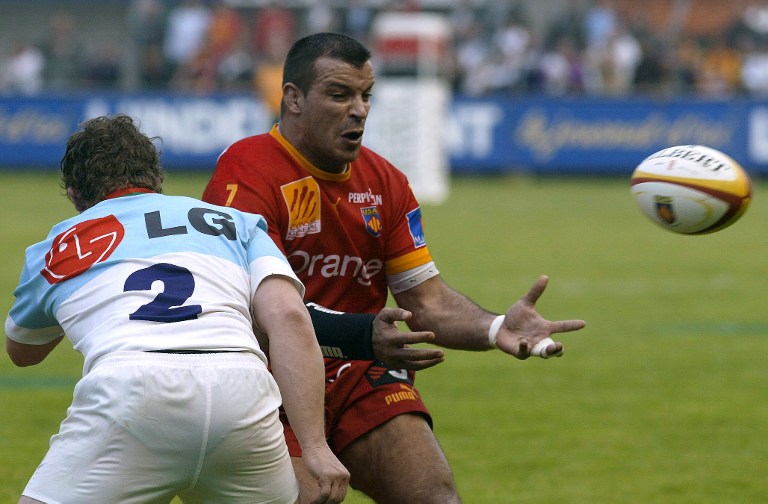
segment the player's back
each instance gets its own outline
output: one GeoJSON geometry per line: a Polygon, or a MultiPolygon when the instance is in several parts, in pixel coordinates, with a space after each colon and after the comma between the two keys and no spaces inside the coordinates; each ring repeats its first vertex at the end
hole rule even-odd
{"type": "Polygon", "coordinates": [[[26,337],[49,339],[52,331],[64,332],[86,359],[85,372],[97,356],[117,350],[150,350],[191,349],[252,351],[264,358],[253,335],[250,313],[250,300],[258,280],[269,272],[287,268],[287,264],[264,230],[262,218],[188,198],[148,193],[106,200],[53,228],[48,238],[27,250],[25,269],[16,296],[35,296],[41,303],[16,303],[9,317],[12,331],[26,331],[26,337]],[[24,307],[38,305],[39,309],[24,307]]]}

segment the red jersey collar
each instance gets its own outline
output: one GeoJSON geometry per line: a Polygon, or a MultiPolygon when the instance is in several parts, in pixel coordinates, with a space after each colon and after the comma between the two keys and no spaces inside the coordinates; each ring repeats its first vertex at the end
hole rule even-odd
{"type": "Polygon", "coordinates": [[[352,164],[348,163],[347,168],[343,173],[337,174],[324,171],[316,167],[297,150],[282,134],[279,129],[278,124],[275,124],[269,133],[279,144],[283,146],[294,159],[308,172],[315,177],[324,180],[340,182],[348,180],[351,176],[352,168],[352,164]]]}
{"type": "Polygon", "coordinates": [[[137,187],[128,187],[126,188],[118,189],[106,195],[103,199],[110,199],[141,193],[156,193],[156,191],[150,189],[137,187]]]}

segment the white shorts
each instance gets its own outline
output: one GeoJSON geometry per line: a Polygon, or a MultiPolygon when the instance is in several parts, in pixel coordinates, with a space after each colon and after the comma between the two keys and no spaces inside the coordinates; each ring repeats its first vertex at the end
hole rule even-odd
{"type": "Polygon", "coordinates": [[[281,399],[277,385],[261,360],[254,354],[237,352],[197,354],[176,354],[137,352],[117,352],[101,358],[75,388],[73,401],[57,435],[51,438],[49,450],[22,494],[49,503],[168,503],[177,495],[186,503],[294,503],[298,496],[298,484],[292,468],[277,411],[281,399]]]}

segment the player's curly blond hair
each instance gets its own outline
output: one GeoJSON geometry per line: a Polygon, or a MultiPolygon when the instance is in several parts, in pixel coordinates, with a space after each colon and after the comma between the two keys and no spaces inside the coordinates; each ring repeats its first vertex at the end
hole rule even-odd
{"type": "Polygon", "coordinates": [[[160,155],[151,138],[141,133],[130,116],[119,114],[111,118],[104,116],[88,120],[81,125],[82,130],[70,136],[60,165],[62,187],[67,190],[68,196],[78,210],[83,211],[101,201],[109,194],[117,190],[134,187],[161,192],[164,174],[160,164],[160,155]]]}

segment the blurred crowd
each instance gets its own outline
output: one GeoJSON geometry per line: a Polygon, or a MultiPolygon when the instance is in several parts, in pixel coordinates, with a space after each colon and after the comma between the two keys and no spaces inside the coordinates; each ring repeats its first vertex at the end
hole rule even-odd
{"type": "MultiPolygon", "coordinates": [[[[538,93],[557,96],[650,94],[655,95],[690,94],[706,96],[768,95],[768,2],[747,2],[713,31],[691,34],[682,28],[688,11],[697,0],[672,0],[668,22],[661,25],[650,20],[642,8],[622,9],[615,0],[574,1],[543,28],[533,24],[523,2],[479,2],[457,0],[449,7],[433,10],[447,19],[451,28],[448,58],[441,62],[441,74],[450,80],[455,91],[470,95],[538,93]]],[[[385,11],[419,11],[419,0],[396,0],[380,2],[352,0],[340,6],[319,0],[302,7],[285,7],[280,1],[241,8],[220,0],[130,0],[125,19],[128,44],[106,41],[95,46],[79,39],[78,20],[65,10],[51,14],[45,37],[0,50],[0,92],[31,95],[44,91],[96,89],[103,90],[170,90],[197,93],[252,91],[276,108],[280,99],[281,63],[290,44],[302,35],[320,31],[341,31],[359,39],[375,50],[371,29],[376,16],[385,11]]]]}

